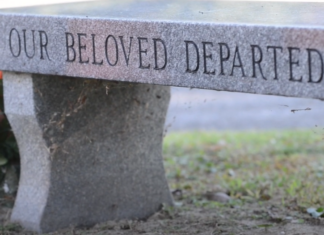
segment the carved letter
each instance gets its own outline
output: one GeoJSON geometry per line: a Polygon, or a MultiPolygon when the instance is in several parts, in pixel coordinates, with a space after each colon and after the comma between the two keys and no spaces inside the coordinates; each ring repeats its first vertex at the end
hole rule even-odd
{"type": "Polygon", "coordinates": [[[161,70],[165,69],[165,68],[167,64],[167,51],[164,41],[161,39],[153,39],[154,45],[154,51],[155,65],[154,69],[157,70],[161,70]],[[157,62],[158,62],[157,55],[157,42],[160,42],[163,47],[164,51],[164,63],[162,67],[158,67],[157,62]]]}
{"type": "Polygon", "coordinates": [[[66,46],[67,60],[65,61],[70,62],[74,62],[76,58],[76,52],[74,48],[73,49],[74,45],[74,37],[72,33],[65,33],[66,35],[66,46]],[[70,57],[70,50],[72,50],[73,54],[73,58],[71,60],[70,57]],[[68,41],[69,41],[68,39],[69,35],[72,41],[72,42],[69,46],[68,41]]]}
{"type": "Polygon", "coordinates": [[[198,46],[192,41],[185,41],[186,45],[186,59],[187,67],[186,72],[191,73],[196,73],[198,71],[199,67],[199,53],[198,46]],[[196,53],[196,67],[194,69],[190,69],[189,62],[190,61],[189,58],[189,44],[193,45],[196,53]]]}
{"type": "Polygon", "coordinates": [[[128,56],[127,57],[126,52],[123,40],[123,36],[119,36],[121,43],[125,59],[127,67],[129,65],[129,61],[131,49],[132,41],[133,37],[130,37],[130,41],[129,46],[128,56]]]}
{"type": "Polygon", "coordinates": [[[298,48],[292,47],[288,47],[289,55],[289,63],[290,75],[290,79],[288,80],[293,81],[302,82],[302,77],[301,75],[300,79],[295,79],[293,76],[293,65],[299,66],[299,60],[295,61],[292,61],[292,55],[293,51],[297,51],[300,52],[300,49],[298,48]]]}
{"type": "Polygon", "coordinates": [[[224,70],[223,63],[224,61],[228,61],[230,57],[230,50],[227,44],[225,43],[218,43],[220,47],[220,60],[221,70],[220,75],[225,75],[224,70]],[[225,47],[227,51],[227,55],[225,56],[223,56],[223,47],[225,47]]]}
{"type": "Polygon", "coordinates": [[[146,38],[144,38],[138,37],[139,51],[139,68],[145,69],[149,69],[150,68],[150,64],[149,64],[146,66],[145,67],[142,63],[142,54],[148,55],[147,54],[147,49],[143,50],[142,49],[142,41],[146,41],[147,43],[148,39],[146,38]]]}
{"type": "Polygon", "coordinates": [[[267,46],[267,51],[269,51],[269,49],[273,49],[274,57],[273,56],[274,60],[274,71],[275,75],[274,80],[277,80],[278,79],[277,72],[277,49],[280,49],[281,53],[283,49],[282,47],[274,46],[267,46]]]}
{"type": "Polygon", "coordinates": [[[95,34],[91,34],[92,38],[93,52],[93,63],[92,64],[98,65],[102,65],[103,64],[103,60],[100,60],[102,61],[98,63],[97,61],[96,63],[96,56],[95,49],[96,51],[95,46],[95,34]]]}
{"type": "Polygon", "coordinates": [[[48,59],[50,60],[47,49],[48,42],[48,38],[46,32],[44,31],[39,31],[40,41],[40,47],[41,55],[40,59],[44,59],[43,52],[43,48],[45,51],[48,59]],[[43,44],[43,34],[45,37],[45,41],[43,44]]]}
{"type": "Polygon", "coordinates": [[[30,30],[32,31],[32,35],[33,39],[32,38],[33,46],[33,54],[30,56],[28,55],[27,50],[27,45],[26,47],[27,42],[25,41],[27,41],[26,36],[26,29],[23,30],[24,44],[24,49],[25,53],[28,58],[33,58],[35,54],[35,41],[34,34],[34,30],[30,30]]]}
{"type": "Polygon", "coordinates": [[[81,37],[86,37],[87,35],[83,33],[79,33],[76,35],[78,35],[79,53],[79,63],[85,63],[85,64],[89,63],[89,57],[86,61],[82,60],[82,50],[86,50],[86,45],[81,45],[81,37]]]}
{"type": "Polygon", "coordinates": [[[19,56],[21,52],[21,41],[19,33],[14,27],[13,29],[11,29],[9,36],[9,42],[10,50],[13,56],[15,57],[19,57],[19,56]],[[13,45],[12,40],[12,34],[14,30],[17,34],[18,42],[18,51],[16,54],[13,52],[12,43],[13,45]]]}
{"type": "Polygon", "coordinates": [[[242,76],[245,77],[244,69],[242,63],[239,52],[238,47],[237,45],[236,47],[233,60],[232,70],[230,75],[233,76],[233,72],[235,67],[241,68],[242,76]],[[239,64],[237,65],[235,64],[236,58],[237,56],[239,64]]]}
{"type": "Polygon", "coordinates": [[[203,50],[204,66],[204,74],[213,74],[213,75],[215,74],[215,70],[211,71],[207,71],[207,58],[211,60],[212,60],[212,54],[208,54],[207,56],[206,51],[206,46],[208,45],[213,46],[213,43],[211,42],[202,42],[203,46],[203,50]]]}
{"type": "Polygon", "coordinates": [[[255,65],[257,64],[259,68],[260,73],[261,73],[263,79],[266,80],[266,79],[263,74],[261,66],[262,59],[263,57],[261,48],[257,45],[251,45],[252,51],[252,61],[253,73],[252,77],[256,78],[256,70],[255,65]],[[259,58],[260,59],[256,60],[255,50],[256,48],[259,52],[259,58]]]}
{"type": "Polygon", "coordinates": [[[307,82],[314,83],[320,83],[322,81],[323,77],[323,59],[321,54],[318,50],[314,49],[307,49],[308,54],[308,58],[309,74],[309,81],[307,82]],[[316,53],[319,57],[321,66],[321,70],[319,79],[316,81],[313,80],[312,75],[312,53],[316,53]]]}
{"type": "Polygon", "coordinates": [[[117,64],[118,60],[118,47],[116,38],[112,35],[110,35],[106,38],[105,47],[106,59],[109,65],[114,66],[117,64]],[[112,38],[115,44],[115,54],[116,52],[115,58],[115,62],[113,63],[110,62],[108,54],[108,46],[109,38],[112,38]]]}

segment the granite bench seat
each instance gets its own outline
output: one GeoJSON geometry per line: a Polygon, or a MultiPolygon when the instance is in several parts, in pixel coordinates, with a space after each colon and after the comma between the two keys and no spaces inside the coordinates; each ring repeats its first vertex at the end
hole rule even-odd
{"type": "Polygon", "coordinates": [[[144,219],[156,212],[163,204],[173,205],[172,199],[164,173],[162,154],[163,128],[170,95],[169,86],[175,86],[272,95],[324,99],[323,63],[324,43],[324,3],[233,2],[169,0],[164,1],[134,0],[110,0],[0,10],[0,69],[4,71],[4,88],[5,110],[18,142],[21,158],[21,174],[18,192],[11,219],[34,231],[47,232],[71,226],[91,226],[102,221],[124,219],[144,219]]]}

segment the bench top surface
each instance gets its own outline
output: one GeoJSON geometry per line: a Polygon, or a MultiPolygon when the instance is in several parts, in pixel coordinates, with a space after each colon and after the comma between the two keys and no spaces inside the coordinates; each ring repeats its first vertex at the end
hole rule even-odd
{"type": "Polygon", "coordinates": [[[0,10],[0,70],[99,79],[127,82],[133,82],[252,93],[324,99],[324,3],[237,2],[170,0],[159,1],[151,0],[111,0],[105,1],[85,2],[0,10]]]}
{"type": "Polygon", "coordinates": [[[42,6],[5,9],[0,10],[0,14],[23,14],[44,16],[77,17],[124,20],[173,21],[177,22],[181,21],[198,22],[225,23],[275,25],[309,26],[324,26],[324,3],[283,2],[255,2],[204,0],[197,1],[193,0],[121,0],[117,1],[113,0],[106,0],[104,1],[82,2],[73,3],[57,4],[42,6]]]}

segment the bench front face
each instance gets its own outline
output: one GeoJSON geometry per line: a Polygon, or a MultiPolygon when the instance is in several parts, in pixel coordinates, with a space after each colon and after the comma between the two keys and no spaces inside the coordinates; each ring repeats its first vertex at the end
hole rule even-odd
{"type": "Polygon", "coordinates": [[[200,88],[219,90],[323,99],[324,68],[323,61],[324,46],[322,42],[324,37],[324,3],[287,3],[192,1],[115,1],[110,0],[86,3],[78,3],[16,9],[0,10],[0,50],[2,55],[0,59],[0,69],[8,71],[101,79],[120,81],[200,88]]]}

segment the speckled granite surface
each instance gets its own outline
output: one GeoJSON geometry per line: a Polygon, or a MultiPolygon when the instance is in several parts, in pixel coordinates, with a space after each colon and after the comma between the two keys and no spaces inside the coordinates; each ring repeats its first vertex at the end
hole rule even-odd
{"type": "Polygon", "coordinates": [[[282,3],[197,1],[129,1],[123,0],[117,1],[107,1],[26,8],[0,11],[0,69],[4,70],[56,75],[146,83],[254,93],[316,98],[323,99],[323,69],[324,7],[324,3],[282,3]]]}
{"type": "Polygon", "coordinates": [[[99,222],[110,220],[147,218],[158,210],[163,203],[172,204],[172,198],[164,174],[162,155],[163,126],[170,96],[168,87],[143,84],[127,84],[106,81],[26,74],[5,73],[6,77],[4,81],[6,114],[11,124],[18,142],[21,158],[21,174],[18,192],[11,220],[19,222],[26,228],[43,233],[71,226],[91,226],[99,222]]]}

